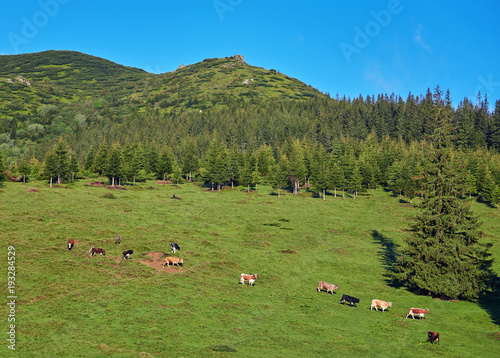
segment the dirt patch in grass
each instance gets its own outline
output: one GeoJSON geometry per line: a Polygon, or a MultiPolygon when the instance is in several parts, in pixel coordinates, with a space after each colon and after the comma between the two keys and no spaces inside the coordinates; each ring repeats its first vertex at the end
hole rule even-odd
{"type": "Polygon", "coordinates": [[[169,268],[163,266],[164,262],[165,261],[161,259],[161,257],[167,254],[164,252],[150,252],[146,254],[147,258],[147,259],[141,261],[141,263],[154,268],[158,271],[162,271],[170,273],[177,273],[185,271],[177,267],[172,267],[174,266],[168,267],[169,268]]]}
{"type": "Polygon", "coordinates": [[[297,251],[295,250],[289,249],[285,249],[283,250],[279,250],[278,252],[286,254],[297,254],[297,251]]]}

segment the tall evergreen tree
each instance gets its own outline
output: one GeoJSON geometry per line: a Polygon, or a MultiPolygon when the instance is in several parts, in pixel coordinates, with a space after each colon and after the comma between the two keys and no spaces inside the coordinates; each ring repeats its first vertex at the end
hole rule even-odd
{"type": "Polygon", "coordinates": [[[62,180],[69,177],[70,169],[70,165],[68,155],[68,151],[62,140],[59,140],[54,150],[54,166],[55,174],[58,179],[58,183],[60,184],[62,180]]]}
{"type": "Polygon", "coordinates": [[[446,298],[458,298],[474,300],[489,287],[491,261],[488,252],[492,244],[480,243],[481,234],[478,220],[467,204],[460,200],[461,190],[454,179],[454,169],[450,160],[451,142],[451,129],[450,120],[441,98],[441,92],[437,89],[434,96],[433,122],[431,126],[434,130],[432,138],[434,150],[430,152],[429,164],[425,169],[422,184],[423,198],[420,205],[420,210],[410,227],[410,236],[405,240],[406,244],[396,262],[394,277],[408,287],[416,291],[446,298]]]}
{"type": "Polygon", "coordinates": [[[286,157],[282,156],[277,164],[275,164],[273,171],[272,179],[271,184],[272,182],[272,187],[278,190],[278,197],[279,199],[281,195],[280,190],[285,187],[288,183],[287,169],[288,165],[286,162],[286,157]]]}
{"type": "Polygon", "coordinates": [[[169,148],[165,148],[159,159],[157,166],[157,178],[160,179],[165,179],[167,175],[172,173],[173,165],[173,158],[171,152],[169,148]]]}
{"type": "Polygon", "coordinates": [[[115,185],[118,183],[118,178],[122,176],[122,171],[121,173],[122,166],[121,162],[122,158],[119,146],[120,145],[116,144],[111,147],[108,153],[106,165],[105,170],[106,176],[108,177],[110,184],[115,185]]]}
{"type": "Polygon", "coordinates": [[[0,151],[0,182],[7,180],[7,176],[4,172],[6,171],[6,165],[5,158],[3,152],[0,151]]]}

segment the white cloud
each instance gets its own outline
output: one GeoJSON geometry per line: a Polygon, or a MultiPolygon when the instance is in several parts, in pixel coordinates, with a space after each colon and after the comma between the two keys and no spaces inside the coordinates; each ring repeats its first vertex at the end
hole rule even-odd
{"type": "Polygon", "coordinates": [[[432,51],[429,45],[423,41],[422,37],[423,27],[421,24],[419,24],[416,30],[416,32],[414,36],[414,40],[426,50],[430,53],[432,53],[432,51]]]}

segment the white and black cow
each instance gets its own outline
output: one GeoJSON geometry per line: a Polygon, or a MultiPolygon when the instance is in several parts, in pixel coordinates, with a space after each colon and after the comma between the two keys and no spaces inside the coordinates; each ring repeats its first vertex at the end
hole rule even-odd
{"type": "Polygon", "coordinates": [[[131,255],[132,255],[134,251],[132,250],[127,250],[123,252],[123,259],[129,259],[131,255]]]}
{"type": "Polygon", "coordinates": [[[173,242],[172,244],[171,242],[171,250],[173,254],[174,252],[174,255],[176,251],[180,251],[180,247],[177,243],[173,242]]]}

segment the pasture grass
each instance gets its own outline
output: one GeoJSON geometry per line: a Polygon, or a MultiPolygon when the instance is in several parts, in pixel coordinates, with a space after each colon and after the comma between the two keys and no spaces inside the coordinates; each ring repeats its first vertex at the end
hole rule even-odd
{"type": "MultiPolygon", "coordinates": [[[[114,191],[87,185],[91,180],[51,188],[44,182],[30,182],[39,192],[26,192],[28,185],[5,182],[0,189],[0,236],[5,258],[8,244],[16,248],[16,351],[24,357],[132,357],[143,356],[212,357],[293,357],[321,356],[374,357],[497,357],[500,338],[498,296],[492,296],[478,303],[445,301],[417,295],[389,284],[385,275],[396,249],[402,242],[409,219],[417,210],[381,189],[355,200],[329,197],[323,202],[304,190],[294,197],[290,192],[278,199],[269,187],[259,186],[259,190],[248,193],[242,188],[208,191],[193,184],[159,185],[149,183],[114,191]],[[185,259],[182,267],[160,272],[141,263],[149,252],[159,251],[169,253],[172,240],[180,244],[182,250],[174,255],[185,259]],[[430,314],[423,320],[404,319],[410,307],[430,308],[430,314]],[[394,305],[384,313],[369,310],[373,298],[391,301],[394,305]],[[335,295],[315,291],[320,280],[340,285],[335,295]],[[342,293],[361,298],[357,308],[339,304],[342,293]],[[259,274],[254,287],[239,284],[239,274],[259,274]],[[440,346],[427,343],[427,330],[440,332],[440,346]],[[106,255],[89,258],[88,251],[93,246],[106,249],[106,255]],[[122,260],[122,251],[134,249],[131,260],[122,260]],[[66,250],[68,238],[76,239],[73,251],[66,250]],[[122,245],[115,245],[116,232],[122,236],[122,245]],[[181,200],[170,199],[174,192],[181,200]]],[[[486,241],[493,242],[494,271],[500,273],[499,211],[472,201],[474,213],[480,214],[486,241]]],[[[0,313],[6,330],[8,311],[6,305],[1,305],[0,313]]]]}

